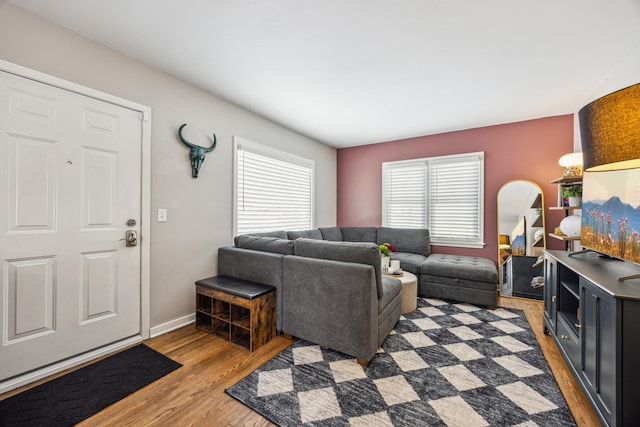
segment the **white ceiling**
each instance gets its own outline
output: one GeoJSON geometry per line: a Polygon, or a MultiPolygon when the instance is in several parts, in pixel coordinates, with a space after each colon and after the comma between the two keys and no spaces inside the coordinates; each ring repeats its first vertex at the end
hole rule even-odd
{"type": "Polygon", "coordinates": [[[577,112],[618,67],[640,47],[640,0],[627,0],[293,0],[9,0],[15,4],[151,66],[164,71],[285,126],[334,147],[345,147],[577,112]]]}

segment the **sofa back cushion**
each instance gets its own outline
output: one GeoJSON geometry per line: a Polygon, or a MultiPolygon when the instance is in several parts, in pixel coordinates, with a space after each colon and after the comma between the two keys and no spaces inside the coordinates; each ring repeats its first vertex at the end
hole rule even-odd
{"type": "Polygon", "coordinates": [[[287,238],[290,240],[294,240],[300,238],[306,238],[318,240],[323,240],[322,232],[318,229],[311,229],[309,230],[287,231],[287,238]]]}
{"type": "Polygon", "coordinates": [[[377,243],[377,227],[341,227],[341,231],[344,241],[353,242],[368,242],[377,243]]]}
{"type": "Polygon", "coordinates": [[[249,234],[245,235],[237,236],[235,240],[236,247],[246,249],[250,249],[258,251],[269,252],[286,255],[292,255],[294,251],[293,241],[286,239],[281,239],[274,237],[264,237],[249,234]]]}
{"type": "Polygon", "coordinates": [[[375,243],[359,242],[345,242],[323,241],[301,238],[294,241],[294,255],[305,257],[355,263],[370,265],[374,267],[378,295],[380,298],[383,294],[381,266],[381,257],[379,249],[375,243]]]}
{"type": "Polygon", "coordinates": [[[266,237],[274,237],[280,239],[287,239],[287,232],[285,231],[270,231],[272,232],[253,233],[236,236],[234,239],[234,246],[239,247],[237,242],[239,237],[243,236],[266,237]]]}
{"type": "Polygon", "coordinates": [[[428,229],[418,229],[398,228],[380,227],[377,231],[377,244],[389,243],[393,245],[398,252],[404,252],[418,254],[428,257],[430,254],[430,237],[428,229]]]}
{"type": "Polygon", "coordinates": [[[318,229],[321,231],[323,239],[325,240],[334,241],[344,241],[342,233],[341,228],[337,227],[328,227],[324,228],[322,227],[318,229]]]}

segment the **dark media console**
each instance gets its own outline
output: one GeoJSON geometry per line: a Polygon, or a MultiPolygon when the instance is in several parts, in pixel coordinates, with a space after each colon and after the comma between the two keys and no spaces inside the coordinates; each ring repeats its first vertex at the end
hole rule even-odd
{"type": "Polygon", "coordinates": [[[640,266],[612,258],[601,258],[596,252],[584,251],[571,254],[563,251],[545,251],[544,322],[545,334],[551,334],[568,364],[603,424],[609,426],[635,426],[640,424],[640,279],[634,279],[640,272],[640,266]]]}
{"type": "MultiPolygon", "coordinates": [[[[600,259],[611,261],[619,261],[624,262],[624,260],[619,258],[614,257],[603,253],[600,253],[594,250],[590,249],[583,249],[583,250],[572,252],[567,255],[570,257],[586,253],[593,253],[597,254],[600,259]]],[[[616,277],[618,281],[622,281],[636,279],[640,279],[640,272],[635,272],[637,273],[626,275],[616,277]]]]}

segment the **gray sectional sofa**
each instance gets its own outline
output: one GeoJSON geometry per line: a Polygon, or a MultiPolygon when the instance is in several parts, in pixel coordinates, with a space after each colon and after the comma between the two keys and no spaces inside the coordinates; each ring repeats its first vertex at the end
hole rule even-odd
{"type": "Polygon", "coordinates": [[[436,297],[492,306],[496,306],[497,270],[492,261],[473,257],[457,257],[450,255],[431,255],[429,231],[425,229],[410,229],[379,227],[331,227],[299,231],[283,231],[235,236],[234,246],[220,248],[218,255],[218,274],[275,286],[277,290],[277,330],[356,357],[363,365],[368,363],[399,319],[401,304],[400,297],[401,281],[381,273],[381,257],[378,245],[387,242],[393,244],[397,250],[390,258],[400,260],[401,268],[414,274],[419,278],[418,296],[436,297]]]}

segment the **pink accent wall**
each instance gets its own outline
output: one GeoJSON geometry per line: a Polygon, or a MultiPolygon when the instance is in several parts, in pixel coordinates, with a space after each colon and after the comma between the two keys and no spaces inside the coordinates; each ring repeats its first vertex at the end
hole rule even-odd
{"type": "MultiPolygon", "coordinates": [[[[562,176],[563,170],[557,162],[562,155],[573,151],[573,133],[574,127],[573,114],[552,117],[407,139],[337,150],[337,226],[380,226],[382,219],[382,169],[381,164],[385,162],[480,151],[485,152],[485,214],[484,221],[485,247],[480,249],[432,246],[432,253],[444,253],[485,257],[497,261],[497,194],[501,186],[514,179],[527,179],[537,183],[544,190],[546,233],[552,232],[564,216],[563,211],[549,211],[548,206],[557,206],[557,185],[548,182],[562,176]]],[[[564,242],[547,237],[547,249],[564,249],[564,242]]]]}

